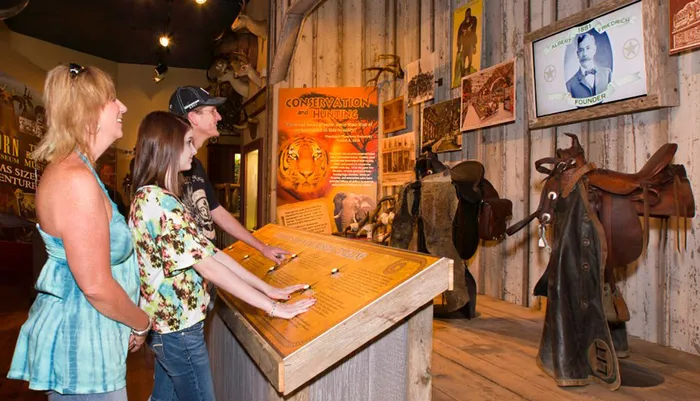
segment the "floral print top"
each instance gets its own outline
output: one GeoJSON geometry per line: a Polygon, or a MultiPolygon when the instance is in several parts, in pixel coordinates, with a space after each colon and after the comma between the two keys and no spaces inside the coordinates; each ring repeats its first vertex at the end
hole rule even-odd
{"type": "Polygon", "coordinates": [[[211,242],[199,231],[193,218],[187,213],[184,205],[170,192],[160,187],[151,185],[139,188],[132,202],[129,218],[129,226],[132,232],[140,271],[140,307],[153,319],[153,330],[162,334],[183,330],[203,320],[205,316],[210,297],[206,289],[206,280],[192,267],[199,261],[215,254],[217,250],[211,242]]]}

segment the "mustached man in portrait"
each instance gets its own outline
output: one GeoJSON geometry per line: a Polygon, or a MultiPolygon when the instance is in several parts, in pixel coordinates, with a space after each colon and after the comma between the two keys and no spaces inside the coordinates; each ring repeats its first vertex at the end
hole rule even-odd
{"type": "Polygon", "coordinates": [[[577,44],[576,53],[580,66],[575,75],[570,78],[566,84],[567,90],[573,98],[585,98],[597,95],[604,92],[611,81],[611,69],[597,64],[595,61],[595,57],[597,50],[596,39],[592,34],[587,32],[577,37],[577,44]]]}

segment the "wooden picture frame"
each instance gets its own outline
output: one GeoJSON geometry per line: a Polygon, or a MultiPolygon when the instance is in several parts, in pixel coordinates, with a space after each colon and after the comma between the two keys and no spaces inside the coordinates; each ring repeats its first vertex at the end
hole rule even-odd
{"type": "Polygon", "coordinates": [[[515,121],[516,117],[516,80],[517,76],[516,67],[516,59],[514,58],[463,77],[460,87],[460,119],[459,128],[462,133],[496,125],[505,124],[515,121]]]}
{"type": "Polygon", "coordinates": [[[660,3],[656,0],[608,0],[530,33],[525,36],[526,93],[528,108],[528,129],[539,129],[642,111],[675,106],[679,105],[679,97],[677,85],[677,69],[672,63],[667,50],[669,42],[668,31],[668,3],[664,1],[660,3]],[[538,117],[537,104],[534,47],[535,42],[555,35],[567,30],[584,24],[638,2],[641,2],[643,23],[642,27],[646,81],[646,95],[564,111],[538,117]]]}
{"type": "Polygon", "coordinates": [[[700,39],[698,39],[698,33],[700,33],[700,27],[697,23],[699,19],[700,15],[697,15],[694,9],[695,0],[668,0],[667,2],[669,13],[668,21],[669,43],[669,54],[673,55],[689,51],[694,50],[700,47],[700,39]],[[682,34],[687,32],[687,36],[682,34]]]}
{"type": "Polygon", "coordinates": [[[382,113],[381,112],[382,132],[385,134],[399,131],[406,128],[406,117],[405,96],[400,96],[396,98],[382,103],[381,107],[382,113]]]}

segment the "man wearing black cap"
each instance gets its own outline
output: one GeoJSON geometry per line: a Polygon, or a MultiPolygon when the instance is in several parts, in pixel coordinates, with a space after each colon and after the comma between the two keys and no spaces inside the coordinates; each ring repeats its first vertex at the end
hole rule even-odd
{"type": "MultiPolygon", "coordinates": [[[[206,174],[201,161],[194,157],[192,163],[192,169],[184,173],[183,201],[191,215],[195,218],[202,233],[213,242],[215,238],[214,224],[234,237],[257,249],[266,257],[279,263],[288,252],[279,248],[266,245],[252,235],[225,209],[219,204],[215,191],[206,174]]],[[[216,108],[224,103],[226,99],[222,97],[211,97],[204,89],[194,86],[178,87],[171,97],[169,107],[170,112],[188,119],[192,127],[194,146],[198,149],[210,138],[219,136],[216,123],[222,119],[216,108]]]]}

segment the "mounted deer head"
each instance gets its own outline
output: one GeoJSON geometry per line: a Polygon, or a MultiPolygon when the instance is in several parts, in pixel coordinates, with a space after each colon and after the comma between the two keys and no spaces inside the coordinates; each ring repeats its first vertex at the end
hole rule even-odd
{"type": "Polygon", "coordinates": [[[20,13],[28,4],[30,0],[22,0],[16,5],[9,8],[4,9],[0,9],[0,21],[13,17],[20,13]]]}
{"type": "Polygon", "coordinates": [[[230,67],[227,59],[223,58],[216,58],[206,73],[208,80],[213,82],[217,81],[228,71],[230,67]]]}
{"type": "Polygon", "coordinates": [[[245,30],[264,40],[266,40],[268,36],[268,32],[267,20],[254,20],[247,15],[245,11],[247,4],[246,0],[242,0],[242,7],[236,19],[232,24],[230,28],[233,32],[237,32],[245,30]]]}
{"type": "Polygon", "coordinates": [[[241,52],[234,52],[229,55],[230,59],[230,64],[236,77],[246,76],[246,66],[250,67],[249,59],[245,53],[241,52]]]}

